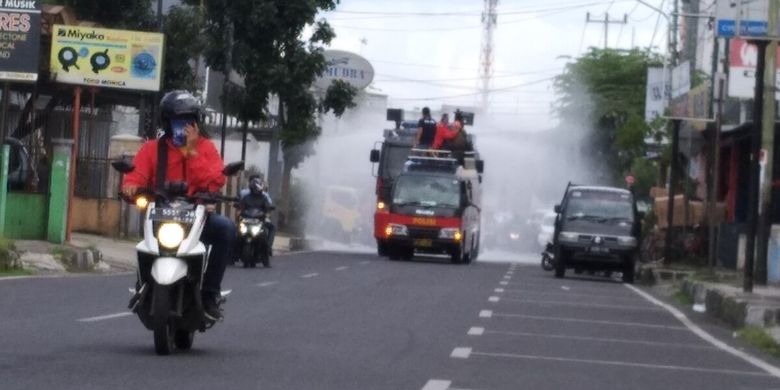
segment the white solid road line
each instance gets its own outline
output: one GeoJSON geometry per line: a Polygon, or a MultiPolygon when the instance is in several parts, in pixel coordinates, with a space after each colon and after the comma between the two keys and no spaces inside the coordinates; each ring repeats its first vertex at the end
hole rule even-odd
{"type": "Polygon", "coordinates": [[[470,328],[473,329],[482,329],[483,334],[490,334],[510,336],[538,338],[562,339],[569,340],[589,341],[609,343],[634,344],[641,345],[678,348],[714,350],[714,346],[703,344],[698,345],[686,343],[673,343],[635,340],[629,339],[602,338],[598,337],[593,337],[575,336],[554,334],[504,331],[498,331],[486,330],[483,328],[470,328]]]}
{"type": "Polygon", "coordinates": [[[677,326],[631,322],[608,321],[602,320],[594,320],[574,318],[547,316],[540,316],[517,314],[495,313],[491,313],[492,317],[498,317],[515,318],[537,320],[546,320],[567,322],[588,323],[619,326],[627,326],[651,328],[688,331],[688,328],[681,326],[677,326]]]}
{"type": "Polygon", "coordinates": [[[258,283],[257,286],[260,287],[266,287],[274,285],[278,283],[279,282],[274,281],[270,281],[268,282],[258,283]]]}
{"type": "Polygon", "coordinates": [[[629,284],[625,284],[625,286],[652,303],[665,309],[681,322],[691,331],[704,340],[718,348],[735,356],[765,371],[770,375],[780,378],[780,368],[774,366],[760,359],[750,355],[742,351],[736,349],[717,339],[699,327],[686,317],[684,313],[673,307],[660,301],[647,293],[629,284]]]}
{"type": "Polygon", "coordinates": [[[319,275],[318,273],[311,273],[300,276],[303,278],[311,278],[315,277],[319,275]]]}
{"type": "Polygon", "coordinates": [[[450,356],[451,358],[468,359],[472,352],[472,348],[462,347],[458,347],[453,350],[450,356]]]}
{"type": "Polygon", "coordinates": [[[348,266],[341,266],[336,268],[335,267],[335,271],[341,271],[345,270],[349,268],[348,266]]]}
{"type": "Polygon", "coordinates": [[[630,367],[656,369],[700,372],[718,374],[724,374],[750,376],[760,376],[765,377],[770,375],[763,372],[758,372],[733,370],[712,368],[685,366],[663,365],[617,361],[555,357],[550,356],[528,355],[505,353],[474,352],[469,349],[469,356],[479,356],[533,360],[553,361],[560,362],[581,363],[599,365],[605,365],[630,367]]]}
{"type": "Polygon", "coordinates": [[[133,313],[131,312],[120,312],[122,313],[118,313],[100,316],[84,318],[76,320],[79,322],[95,322],[112,319],[124,317],[133,315],[133,313]]]}
{"type": "Polygon", "coordinates": [[[431,379],[423,386],[421,390],[448,390],[450,387],[451,381],[436,379],[431,379]]]}
{"type": "Polygon", "coordinates": [[[617,309],[627,311],[663,311],[663,309],[654,307],[642,307],[622,305],[600,304],[592,304],[576,302],[556,301],[536,300],[532,300],[503,297],[502,301],[517,303],[539,305],[552,305],[571,306],[587,308],[596,308],[617,309]]]}

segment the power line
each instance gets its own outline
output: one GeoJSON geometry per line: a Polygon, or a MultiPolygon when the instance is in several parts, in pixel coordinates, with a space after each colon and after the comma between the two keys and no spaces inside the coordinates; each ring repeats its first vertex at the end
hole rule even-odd
{"type": "MultiPolygon", "coordinates": [[[[464,97],[472,97],[478,95],[482,93],[482,91],[479,92],[466,94],[445,96],[432,97],[418,98],[393,98],[393,100],[420,101],[439,100],[443,100],[464,97]]],[[[498,88],[495,88],[488,91],[491,93],[495,93],[506,92],[516,88],[537,84],[548,81],[553,79],[558,76],[554,76],[516,85],[498,88]]]]}
{"type": "MultiPolygon", "coordinates": [[[[378,11],[348,10],[333,10],[334,13],[346,14],[365,15],[390,16],[392,17],[415,16],[482,16],[482,11],[442,12],[400,12],[378,11]]],[[[604,0],[594,2],[574,4],[558,3],[562,6],[550,8],[520,9],[501,12],[497,15],[515,15],[535,13],[561,9],[570,9],[574,7],[582,7],[607,4],[608,3],[631,1],[629,0],[604,0]]]]}
{"type": "MultiPolygon", "coordinates": [[[[448,31],[462,31],[475,29],[484,27],[481,25],[476,25],[452,27],[422,28],[380,28],[372,27],[352,26],[336,24],[331,24],[332,27],[346,29],[362,31],[404,32],[425,32],[448,31]]],[[[572,5],[564,7],[541,9],[526,13],[534,15],[524,18],[518,19],[514,19],[497,23],[497,25],[506,25],[520,23],[529,20],[537,19],[541,17],[547,17],[571,11],[580,8],[607,3],[605,0],[601,2],[580,4],[581,5],[572,5]]],[[[614,0],[617,1],[628,1],[626,0],[614,0]]],[[[388,15],[391,18],[396,16],[388,15]]]]}

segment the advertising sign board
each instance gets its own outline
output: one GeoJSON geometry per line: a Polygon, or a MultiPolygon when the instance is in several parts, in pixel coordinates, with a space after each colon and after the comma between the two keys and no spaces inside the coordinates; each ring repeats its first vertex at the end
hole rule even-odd
{"type": "MultiPolygon", "coordinates": [[[[756,72],[758,48],[754,45],[749,43],[744,39],[732,38],[729,44],[729,67],[728,96],[736,98],[751,99],[754,97],[754,91],[756,80],[756,72]]],[[[780,52],[778,52],[777,61],[778,68],[780,71],[780,52]]],[[[776,81],[780,84],[780,73],[778,73],[776,81]]],[[[780,91],[775,95],[780,100],[780,91]]]]}
{"type": "Polygon", "coordinates": [[[35,82],[38,78],[39,56],[41,21],[41,1],[1,1],[0,6],[0,80],[23,82],[35,82]]]}
{"type": "Polygon", "coordinates": [[[334,80],[342,80],[347,82],[358,89],[364,89],[373,81],[374,75],[374,70],[371,64],[364,58],[356,54],[350,52],[335,50],[326,50],[324,54],[327,64],[327,68],[321,77],[316,80],[315,87],[322,89],[327,89],[334,80]]]}
{"type": "Polygon", "coordinates": [[[133,90],[158,91],[160,87],[164,34],[86,27],[54,25],[52,29],[52,48],[50,56],[50,69],[53,79],[59,82],[72,84],[133,90]]]}
{"type": "Polygon", "coordinates": [[[748,1],[722,0],[717,0],[716,11],[717,27],[716,31],[718,36],[723,37],[764,37],[768,36],[767,29],[768,0],[752,0],[748,1]]]}
{"type": "Polygon", "coordinates": [[[665,73],[663,67],[649,67],[648,70],[647,77],[645,119],[649,122],[663,115],[666,106],[668,102],[668,91],[665,85],[666,84],[664,79],[665,73]]]}

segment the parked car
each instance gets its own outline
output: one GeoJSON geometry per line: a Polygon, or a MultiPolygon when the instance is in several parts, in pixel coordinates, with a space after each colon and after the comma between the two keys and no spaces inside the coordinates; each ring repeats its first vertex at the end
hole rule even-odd
{"type": "Polygon", "coordinates": [[[636,259],[640,245],[642,215],[637,210],[636,202],[632,193],[625,189],[610,187],[582,186],[569,184],[566,189],[562,203],[554,207],[557,215],[553,239],[555,264],[555,277],[560,278],[564,277],[566,269],[572,268],[576,271],[620,271],[624,282],[633,284],[636,259]]]}

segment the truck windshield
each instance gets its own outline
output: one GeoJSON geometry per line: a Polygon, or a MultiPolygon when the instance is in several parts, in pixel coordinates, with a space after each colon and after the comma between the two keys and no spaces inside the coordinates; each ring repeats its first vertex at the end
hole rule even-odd
{"type": "Polygon", "coordinates": [[[391,145],[387,145],[382,153],[381,174],[382,178],[395,178],[401,173],[411,151],[411,146],[391,145]]]}
{"type": "Polygon", "coordinates": [[[460,203],[460,185],[459,181],[451,178],[430,176],[401,176],[395,186],[393,201],[394,205],[411,205],[437,207],[459,207],[460,203]]]}
{"type": "Polygon", "coordinates": [[[607,221],[633,221],[633,207],[631,195],[617,192],[599,191],[578,191],[574,190],[570,195],[566,209],[566,216],[567,220],[581,219],[592,219],[600,222],[607,221]]]}

